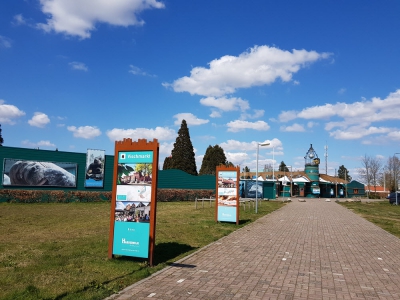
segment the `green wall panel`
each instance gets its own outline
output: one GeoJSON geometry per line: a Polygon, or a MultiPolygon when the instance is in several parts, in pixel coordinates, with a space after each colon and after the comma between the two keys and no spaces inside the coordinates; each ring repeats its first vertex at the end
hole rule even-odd
{"type": "Polygon", "coordinates": [[[170,188],[173,189],[210,189],[215,190],[216,186],[216,177],[213,175],[205,175],[197,176],[191,175],[183,171],[176,169],[171,169],[167,170],[160,170],[158,173],[158,183],[156,187],[166,189],[170,188]]]}

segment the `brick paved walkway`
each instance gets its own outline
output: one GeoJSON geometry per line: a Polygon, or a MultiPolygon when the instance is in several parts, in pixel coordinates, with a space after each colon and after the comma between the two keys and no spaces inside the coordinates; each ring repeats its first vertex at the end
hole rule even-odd
{"type": "Polygon", "coordinates": [[[179,261],[175,266],[169,267],[127,288],[117,295],[107,298],[120,300],[131,299],[310,299],[400,299],[400,240],[334,202],[327,202],[323,199],[309,199],[305,202],[295,201],[247,226],[179,261]]]}

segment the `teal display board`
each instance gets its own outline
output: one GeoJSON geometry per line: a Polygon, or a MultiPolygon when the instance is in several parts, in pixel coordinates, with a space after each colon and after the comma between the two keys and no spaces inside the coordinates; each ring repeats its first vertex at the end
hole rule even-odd
{"type": "Polygon", "coordinates": [[[134,142],[128,139],[121,142],[116,142],[114,174],[113,196],[110,225],[109,254],[110,259],[113,255],[122,255],[148,259],[151,266],[155,243],[155,218],[157,185],[158,155],[158,145],[157,141],[148,143],[145,139],[134,142]]]}
{"type": "Polygon", "coordinates": [[[149,250],[150,216],[152,170],[153,155],[153,151],[120,151],[118,154],[118,166],[116,191],[114,231],[113,254],[148,258],[149,250]]]}
{"type": "Polygon", "coordinates": [[[217,177],[217,192],[216,215],[216,220],[226,222],[234,222],[238,224],[239,194],[238,196],[239,187],[239,172],[238,168],[230,168],[219,166],[216,171],[217,177]]]}
{"type": "Polygon", "coordinates": [[[115,222],[114,233],[113,253],[117,255],[132,256],[143,258],[148,258],[149,248],[149,239],[150,227],[149,223],[123,222],[115,222]]]}

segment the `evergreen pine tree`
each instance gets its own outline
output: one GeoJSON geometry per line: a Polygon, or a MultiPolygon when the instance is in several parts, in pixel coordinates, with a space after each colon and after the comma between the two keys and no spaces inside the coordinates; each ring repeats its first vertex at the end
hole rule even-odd
{"type": "Polygon", "coordinates": [[[284,162],[285,161],[282,161],[279,166],[279,171],[284,172],[289,172],[289,170],[284,162]]]}
{"type": "Polygon", "coordinates": [[[182,170],[189,174],[194,175],[198,175],[195,158],[194,149],[191,141],[189,132],[186,121],[182,120],[181,126],[178,132],[178,136],[174,145],[172,152],[171,164],[171,168],[176,169],[182,170]]]}
{"type": "Polygon", "coordinates": [[[0,125],[0,146],[3,146],[3,142],[4,142],[1,132],[2,134],[1,123],[0,125]]]}
{"type": "Polygon", "coordinates": [[[163,164],[163,170],[171,169],[172,167],[172,160],[171,156],[167,157],[166,157],[163,164]]]}
{"type": "Polygon", "coordinates": [[[216,173],[216,167],[221,164],[226,165],[230,162],[226,162],[226,157],[223,149],[218,145],[216,145],[213,147],[210,145],[207,149],[205,154],[203,158],[202,165],[200,169],[199,175],[204,175],[208,174],[211,175],[215,175],[216,173]]]}
{"type": "Polygon", "coordinates": [[[343,165],[339,167],[338,172],[338,177],[342,179],[347,180],[349,183],[352,179],[352,178],[349,174],[349,172],[345,166],[343,165]]]}

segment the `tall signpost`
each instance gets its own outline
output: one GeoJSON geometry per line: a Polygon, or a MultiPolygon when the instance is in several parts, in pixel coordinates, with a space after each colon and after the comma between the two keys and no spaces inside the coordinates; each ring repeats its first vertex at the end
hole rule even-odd
{"type": "Polygon", "coordinates": [[[239,225],[239,185],[240,167],[228,167],[221,165],[216,168],[216,186],[217,196],[215,208],[215,216],[216,222],[222,221],[227,222],[234,222],[239,225]]]}
{"type": "Polygon", "coordinates": [[[139,139],[136,143],[129,139],[115,142],[114,171],[114,179],[112,191],[112,195],[108,257],[111,258],[115,255],[129,256],[147,259],[150,265],[153,265],[153,257],[155,242],[157,179],[159,143],[155,138],[151,143],[144,139],[139,139]]]}

